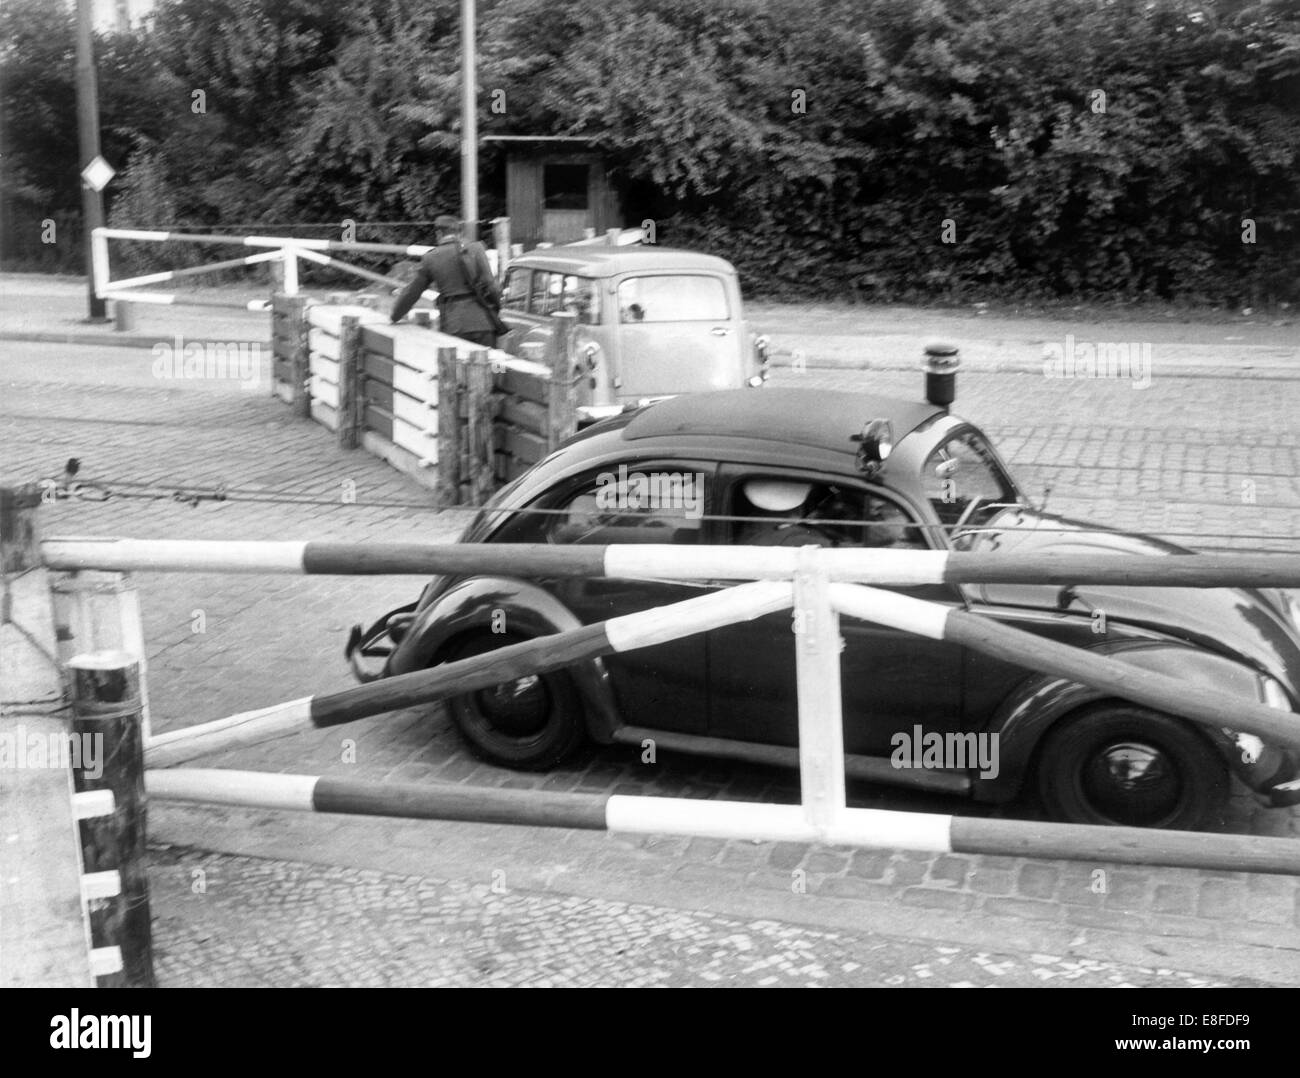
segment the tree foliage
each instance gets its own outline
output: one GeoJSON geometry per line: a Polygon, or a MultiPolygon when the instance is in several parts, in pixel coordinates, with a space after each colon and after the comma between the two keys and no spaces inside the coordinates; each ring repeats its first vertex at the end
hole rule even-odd
{"type": "MultiPolygon", "coordinates": [[[[1207,303],[1297,299],[1300,240],[1300,17],[1293,0],[556,0],[479,0],[480,127],[483,132],[581,134],[600,147],[627,191],[630,220],[655,215],[661,242],[708,248],[738,263],[750,291],[788,297],[838,295],[887,300],[1039,295],[1179,298],[1207,303]],[[492,92],[505,96],[504,116],[486,108],[492,92]]],[[[428,218],[458,202],[459,50],[457,0],[169,0],[146,35],[116,35],[98,46],[106,155],[128,173],[120,187],[133,214],[155,207],[204,226],[356,220],[372,238],[411,238],[409,231],[375,223],[428,218]],[[206,113],[192,111],[194,90],[205,91],[206,113]]],[[[9,176],[21,200],[75,207],[70,35],[64,18],[42,0],[13,0],[0,15],[9,176]]],[[[485,215],[501,210],[499,185],[487,184],[485,215]]],[[[500,161],[485,147],[484,177],[500,178],[500,161]]]]}

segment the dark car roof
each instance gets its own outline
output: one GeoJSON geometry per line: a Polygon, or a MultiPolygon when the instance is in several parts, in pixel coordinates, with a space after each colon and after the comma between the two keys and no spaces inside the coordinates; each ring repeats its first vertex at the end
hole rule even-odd
{"type": "Polygon", "coordinates": [[[618,247],[594,246],[559,246],[531,251],[512,260],[510,267],[553,269],[582,276],[612,276],[629,271],[650,269],[701,270],[734,274],[734,267],[723,259],[699,252],[654,246],[630,246],[618,247]]]}
{"type": "Polygon", "coordinates": [[[927,403],[877,395],[825,390],[764,387],[684,395],[652,405],[634,414],[621,435],[627,441],[682,435],[754,439],[856,454],[858,446],[850,437],[861,433],[868,421],[879,418],[890,420],[896,442],[931,418],[944,414],[944,408],[927,403]]]}

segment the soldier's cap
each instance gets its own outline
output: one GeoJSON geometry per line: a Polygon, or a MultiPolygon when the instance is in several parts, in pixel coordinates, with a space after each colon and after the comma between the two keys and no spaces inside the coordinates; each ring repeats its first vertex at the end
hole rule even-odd
{"type": "Polygon", "coordinates": [[[434,218],[434,225],[435,229],[440,232],[449,231],[459,231],[461,226],[459,219],[452,215],[442,214],[434,218]]]}

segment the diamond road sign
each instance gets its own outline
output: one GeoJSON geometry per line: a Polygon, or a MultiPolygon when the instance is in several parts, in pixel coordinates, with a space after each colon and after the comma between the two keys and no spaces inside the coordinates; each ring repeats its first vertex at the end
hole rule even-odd
{"type": "Polygon", "coordinates": [[[115,171],[102,156],[97,155],[81,172],[81,176],[86,185],[96,191],[101,191],[115,175],[115,171]]]}

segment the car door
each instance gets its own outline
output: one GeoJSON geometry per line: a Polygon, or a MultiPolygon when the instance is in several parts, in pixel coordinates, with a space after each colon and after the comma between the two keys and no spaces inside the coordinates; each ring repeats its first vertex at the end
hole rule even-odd
{"type": "Polygon", "coordinates": [[[737,307],[721,275],[685,272],[672,274],[630,274],[622,277],[615,288],[613,317],[618,321],[617,372],[621,383],[617,393],[625,400],[740,387],[745,383],[744,342],[737,307]]]}
{"type": "MultiPolygon", "coordinates": [[[[721,468],[716,488],[720,516],[737,519],[718,522],[718,541],[737,544],[800,546],[929,548],[916,516],[904,503],[885,492],[830,476],[769,468],[721,468]],[[797,507],[763,511],[748,496],[753,483],[764,481],[807,486],[808,492],[797,507]]],[[[877,756],[889,755],[892,736],[922,726],[925,732],[960,729],[962,719],[964,648],[842,615],[839,623],[844,644],[840,666],[846,752],[877,756]]],[[[792,613],[787,612],[720,629],[710,635],[710,732],[713,736],[787,746],[798,745],[797,685],[792,613]]],[[[961,605],[961,594],[945,585],[894,589],[916,597],[950,606],[961,605]]]]}
{"type": "MultiPolygon", "coordinates": [[[[567,544],[652,543],[692,545],[700,542],[714,466],[698,462],[636,460],[589,471],[562,483],[521,512],[520,519],[529,523],[503,531],[494,541],[567,544]]],[[[704,735],[708,726],[708,662],[703,638],[697,635],[604,658],[623,719],[629,725],[704,735]]],[[[716,590],[709,583],[666,580],[634,580],[601,577],[580,579],[556,578],[543,583],[585,625],[666,605],[716,590]]]]}

